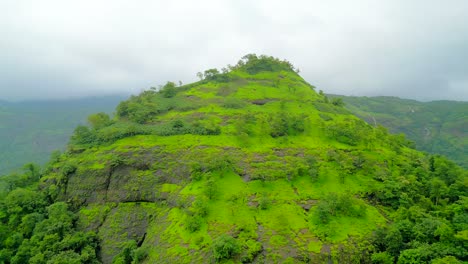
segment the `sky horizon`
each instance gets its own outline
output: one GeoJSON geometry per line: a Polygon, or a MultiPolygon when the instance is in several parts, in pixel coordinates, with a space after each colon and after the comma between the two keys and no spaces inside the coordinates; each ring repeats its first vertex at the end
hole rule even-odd
{"type": "Polygon", "coordinates": [[[460,0],[444,1],[363,0],[350,2],[337,0],[318,2],[291,0],[286,6],[283,1],[270,0],[248,1],[153,1],[145,0],[134,2],[124,0],[100,1],[19,0],[0,2],[0,100],[14,101],[76,98],[122,94],[129,95],[169,81],[189,83],[197,80],[196,73],[211,68],[219,68],[235,64],[244,55],[249,53],[264,54],[287,60],[301,70],[300,74],[305,80],[326,93],[359,96],[393,96],[421,101],[445,100],[468,101],[468,71],[465,64],[468,59],[468,2],[460,0]]]}

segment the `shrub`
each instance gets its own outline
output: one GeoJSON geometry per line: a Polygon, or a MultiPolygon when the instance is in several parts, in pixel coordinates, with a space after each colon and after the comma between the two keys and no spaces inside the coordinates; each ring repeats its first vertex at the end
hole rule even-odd
{"type": "Polygon", "coordinates": [[[263,195],[259,200],[259,205],[258,205],[261,210],[265,210],[269,208],[271,204],[271,202],[269,198],[265,195],[263,195]]]}
{"type": "Polygon", "coordinates": [[[207,179],[204,185],[204,193],[208,199],[212,200],[215,199],[218,194],[218,188],[213,178],[208,178],[210,179],[207,179]]]}
{"type": "Polygon", "coordinates": [[[204,174],[204,172],[202,166],[201,167],[200,163],[194,162],[191,165],[191,174],[190,178],[194,181],[198,181],[202,179],[204,174]]]}
{"type": "Polygon", "coordinates": [[[353,146],[355,146],[362,142],[371,131],[370,127],[361,120],[348,120],[341,121],[337,121],[333,123],[329,123],[326,128],[327,133],[329,138],[333,139],[339,142],[353,146]]]}
{"type": "Polygon", "coordinates": [[[311,177],[312,181],[317,181],[319,177],[319,164],[316,158],[312,156],[311,156],[306,159],[307,165],[307,174],[311,177]]]}
{"type": "Polygon", "coordinates": [[[274,138],[288,135],[288,127],[289,129],[288,120],[286,116],[287,115],[282,115],[273,119],[271,124],[271,128],[270,135],[274,138]]]}
{"type": "Polygon", "coordinates": [[[377,264],[392,264],[394,263],[394,259],[389,253],[385,252],[381,252],[377,253],[373,253],[371,257],[372,263],[377,264]]]}
{"type": "Polygon", "coordinates": [[[221,134],[221,128],[217,125],[212,123],[208,123],[202,124],[201,122],[198,122],[194,123],[192,128],[191,130],[191,134],[200,135],[217,135],[221,134]]]}
{"type": "Polygon", "coordinates": [[[290,118],[290,126],[293,132],[297,133],[301,133],[305,131],[305,116],[294,116],[290,118]]]}
{"type": "Polygon", "coordinates": [[[250,240],[247,240],[244,246],[243,255],[241,259],[242,263],[251,263],[255,258],[262,250],[262,244],[259,242],[254,240],[248,239],[250,240]]]}
{"type": "Polygon", "coordinates": [[[342,107],[344,106],[344,102],[343,102],[342,98],[333,98],[331,102],[333,105],[337,106],[342,107]]]}
{"type": "Polygon", "coordinates": [[[216,261],[218,262],[224,259],[229,259],[240,252],[240,247],[236,239],[235,239],[231,236],[224,234],[214,240],[212,248],[213,252],[213,255],[216,261]]]}
{"type": "Polygon", "coordinates": [[[186,223],[186,227],[189,232],[194,232],[199,231],[203,223],[203,220],[201,216],[197,215],[192,215],[194,216],[189,216],[186,223]]]}
{"type": "Polygon", "coordinates": [[[79,125],[74,131],[74,132],[71,138],[71,143],[74,144],[78,144],[82,145],[89,144],[93,144],[96,140],[96,136],[94,132],[90,130],[87,126],[79,125]]]}
{"type": "Polygon", "coordinates": [[[431,263],[434,264],[460,264],[463,263],[455,258],[456,257],[450,256],[446,256],[446,257],[434,259],[431,263]]]}
{"type": "Polygon", "coordinates": [[[207,205],[207,201],[203,199],[198,199],[196,200],[195,200],[192,206],[192,212],[196,215],[197,215],[201,217],[205,217],[208,215],[209,209],[207,205]]]}
{"type": "Polygon", "coordinates": [[[278,137],[303,133],[305,130],[305,116],[299,116],[291,115],[286,113],[282,113],[275,117],[271,119],[271,128],[270,135],[275,138],[278,137]]]}
{"type": "Polygon", "coordinates": [[[343,194],[339,195],[332,193],[326,197],[318,203],[317,208],[315,214],[320,223],[328,223],[333,216],[340,216],[363,217],[366,213],[366,206],[360,201],[354,198],[348,194],[343,194]]]}
{"type": "Polygon", "coordinates": [[[328,204],[326,203],[321,203],[323,202],[319,203],[315,212],[320,222],[325,224],[329,222],[332,215],[331,211],[328,204]]]}
{"type": "Polygon", "coordinates": [[[61,174],[64,176],[68,176],[76,172],[77,168],[76,165],[72,164],[65,164],[61,169],[61,174]]]}
{"type": "Polygon", "coordinates": [[[100,113],[93,114],[88,116],[88,123],[95,129],[99,129],[106,126],[110,125],[112,122],[110,119],[109,115],[105,114],[107,113],[100,112],[100,113]]]}

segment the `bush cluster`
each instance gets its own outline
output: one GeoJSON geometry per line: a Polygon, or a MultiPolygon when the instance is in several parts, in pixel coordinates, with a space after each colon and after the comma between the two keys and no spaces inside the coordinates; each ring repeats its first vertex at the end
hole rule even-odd
{"type": "Polygon", "coordinates": [[[366,208],[365,204],[348,194],[344,194],[338,195],[334,193],[331,193],[328,195],[318,203],[315,213],[317,218],[321,223],[325,224],[330,221],[332,217],[340,216],[363,217],[366,213],[366,208]]]}

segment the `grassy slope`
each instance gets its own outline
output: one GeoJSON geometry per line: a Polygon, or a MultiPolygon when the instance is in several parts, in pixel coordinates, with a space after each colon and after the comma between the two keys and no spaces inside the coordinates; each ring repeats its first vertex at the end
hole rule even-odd
{"type": "Polygon", "coordinates": [[[115,107],[123,98],[119,97],[110,96],[105,97],[55,101],[30,101],[15,103],[0,102],[0,150],[0,175],[8,173],[12,170],[20,167],[24,164],[32,161],[41,164],[45,163],[53,150],[63,150],[70,137],[75,127],[80,123],[85,123],[87,116],[92,113],[99,112],[112,112],[115,107]]]}
{"type": "Polygon", "coordinates": [[[432,153],[444,155],[450,158],[463,167],[468,168],[468,102],[445,101],[421,102],[393,97],[364,97],[342,96],[331,95],[331,97],[342,97],[346,105],[345,107],[355,114],[364,119],[371,124],[377,123],[386,127],[393,133],[403,133],[411,140],[415,142],[418,149],[432,153]]]}
{"type": "MultiPolygon", "coordinates": [[[[267,72],[251,75],[236,70],[229,74],[238,78],[232,83],[203,82],[180,88],[175,98],[162,99],[160,94],[151,95],[154,101],[175,100],[180,104],[189,101],[199,107],[180,110],[176,109],[153,116],[147,123],[163,125],[179,120],[188,123],[195,121],[221,127],[221,135],[204,136],[187,134],[166,136],[144,135],[128,137],[107,145],[85,148],[84,152],[71,155],[56,168],[72,163],[79,169],[69,177],[66,191],[62,197],[81,207],[79,220],[83,229],[96,229],[102,241],[103,260],[108,263],[127,239],[135,239],[150,247],[147,263],[197,263],[210,258],[213,239],[225,233],[235,236],[244,248],[234,262],[251,254],[259,261],[296,263],[304,253],[317,262],[331,251],[334,256],[340,245],[346,245],[350,238],[363,238],[376,228],[386,223],[385,217],[373,206],[360,199],[355,201],[367,209],[364,217],[336,216],[328,224],[320,224],[315,217],[315,204],[331,192],[357,197],[382,184],[371,177],[389,160],[396,163],[407,156],[422,158],[421,154],[405,148],[392,149],[390,136],[382,135],[342,109],[320,102],[322,98],[294,72],[267,72]],[[325,128],[342,122],[355,122],[363,131],[360,140],[353,146],[332,139],[325,128]],[[281,114],[298,117],[305,126],[303,132],[290,131],[290,135],[274,138],[270,136],[274,119],[281,114]],[[346,162],[364,154],[369,165],[367,170],[358,170],[351,174],[345,172],[346,162]],[[297,168],[306,167],[306,157],[314,156],[320,163],[318,176],[315,180],[297,168]],[[198,220],[199,230],[189,231],[187,227],[197,211],[196,200],[206,205],[207,215],[198,220]],[[194,180],[193,163],[204,168],[198,178],[194,180]],[[225,107],[229,99],[235,100],[241,107],[225,107]],[[266,99],[267,103],[260,105],[251,102],[266,99]],[[268,205],[262,210],[258,205],[266,201],[268,205]],[[116,165],[111,164],[116,158],[121,161],[116,165]]],[[[392,168],[394,174],[401,173],[396,165],[392,168]]],[[[51,174],[43,181],[60,176],[51,174]]]]}

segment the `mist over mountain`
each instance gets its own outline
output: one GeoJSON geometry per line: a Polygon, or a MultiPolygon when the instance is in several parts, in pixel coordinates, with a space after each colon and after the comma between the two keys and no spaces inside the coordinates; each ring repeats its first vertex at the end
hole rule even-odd
{"type": "Polygon", "coordinates": [[[63,151],[73,131],[77,125],[86,123],[87,116],[96,112],[105,112],[111,114],[118,103],[126,97],[121,96],[109,96],[105,97],[99,97],[65,100],[12,102],[0,101],[0,150],[0,174],[7,173],[14,169],[19,169],[25,163],[32,162],[43,164],[48,160],[52,151],[57,150],[63,151]]]}

